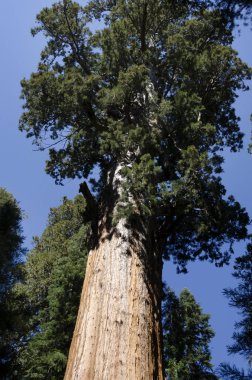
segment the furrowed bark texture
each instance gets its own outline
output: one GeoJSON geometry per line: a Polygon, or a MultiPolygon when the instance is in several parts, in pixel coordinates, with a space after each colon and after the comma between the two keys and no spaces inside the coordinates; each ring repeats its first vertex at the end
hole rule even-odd
{"type": "Polygon", "coordinates": [[[151,249],[150,239],[145,229],[130,228],[124,219],[120,219],[116,227],[109,231],[104,227],[100,237],[98,247],[90,251],[77,321],[68,358],[65,380],[163,380],[162,364],[160,303],[162,286],[161,281],[162,264],[151,249]]]}
{"type": "Polygon", "coordinates": [[[135,246],[130,246],[126,235],[128,231],[121,221],[120,228],[125,233],[119,236],[113,235],[111,239],[104,235],[98,248],[90,252],[77,321],[68,360],[68,364],[64,380],[99,380],[134,380],[163,379],[162,370],[162,360],[160,336],[160,302],[157,296],[155,287],[148,280],[148,275],[145,268],[146,252],[138,241],[135,246]]]}
{"type": "MultiPolygon", "coordinates": [[[[120,170],[123,165],[118,165],[108,179],[108,192],[104,198],[107,203],[104,213],[104,219],[100,223],[100,236],[97,248],[90,250],[77,320],[68,359],[65,380],[163,380],[162,363],[161,322],[162,261],[153,246],[150,229],[143,225],[139,220],[130,225],[122,218],[118,222],[115,228],[107,222],[116,211],[118,198],[122,181],[120,170]]],[[[129,195],[129,203],[134,204],[133,199],[129,195]]]]}

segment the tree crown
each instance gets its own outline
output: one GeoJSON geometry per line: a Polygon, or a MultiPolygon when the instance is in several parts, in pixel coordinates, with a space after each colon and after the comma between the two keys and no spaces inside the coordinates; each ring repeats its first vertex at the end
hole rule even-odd
{"type": "Polygon", "coordinates": [[[59,183],[66,178],[88,177],[97,166],[100,171],[99,178],[95,180],[98,190],[98,199],[104,189],[108,172],[118,164],[122,165],[121,173],[125,179],[121,196],[124,200],[124,216],[134,212],[125,200],[130,192],[138,204],[138,213],[152,221],[156,227],[156,237],[167,257],[173,254],[182,271],[188,259],[198,258],[211,260],[220,265],[228,261],[234,240],[246,237],[247,214],[232,197],[227,198],[225,189],[220,178],[223,160],[220,152],[227,146],[234,152],[242,147],[242,137],[233,105],[237,90],[246,90],[245,80],[251,77],[250,69],[239,58],[231,46],[232,34],[223,19],[222,12],[207,1],[191,2],[133,0],[129,1],[90,1],[85,8],[69,0],[65,0],[41,11],[37,18],[38,26],[33,30],[34,34],[43,32],[48,42],[42,53],[37,72],[32,74],[30,80],[22,80],[22,96],[25,101],[20,127],[41,148],[49,147],[50,158],[47,162],[46,171],[59,183]],[[90,30],[90,23],[102,19],[97,31],[90,30]],[[230,248],[223,252],[223,245],[229,244],[230,248]]]}

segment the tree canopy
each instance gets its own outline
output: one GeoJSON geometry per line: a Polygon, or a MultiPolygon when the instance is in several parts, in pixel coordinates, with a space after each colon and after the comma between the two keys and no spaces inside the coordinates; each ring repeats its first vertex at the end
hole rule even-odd
{"type": "Polygon", "coordinates": [[[234,240],[244,239],[247,233],[246,226],[249,220],[245,211],[232,196],[227,196],[220,177],[223,161],[222,152],[225,147],[237,152],[242,146],[242,137],[233,105],[237,90],[246,90],[245,80],[250,78],[251,71],[232,48],[232,32],[223,18],[221,8],[212,6],[209,1],[148,1],[144,0],[118,1],[91,1],[85,7],[69,0],[64,0],[48,8],[44,8],[37,17],[37,25],[33,30],[34,35],[41,32],[46,36],[47,44],[42,52],[38,70],[22,82],[22,94],[24,101],[24,112],[19,125],[40,149],[49,149],[50,156],[45,170],[60,184],[65,178],[83,177],[89,178],[94,168],[99,168],[99,177],[93,180],[99,204],[104,200],[107,176],[116,165],[121,165],[120,174],[124,177],[119,214],[129,217],[137,211],[127,201],[128,193],[134,198],[138,214],[142,215],[153,227],[154,240],[166,259],[172,257],[181,270],[185,270],[187,260],[207,259],[219,266],[228,262],[234,240]],[[90,30],[90,23],[101,20],[97,31],[90,30]]]}
{"type": "Polygon", "coordinates": [[[252,1],[250,0],[241,0],[237,1],[233,0],[220,0],[218,3],[221,8],[222,8],[226,15],[227,16],[234,20],[238,18],[240,18],[248,16],[251,12],[252,5],[252,1]]]}

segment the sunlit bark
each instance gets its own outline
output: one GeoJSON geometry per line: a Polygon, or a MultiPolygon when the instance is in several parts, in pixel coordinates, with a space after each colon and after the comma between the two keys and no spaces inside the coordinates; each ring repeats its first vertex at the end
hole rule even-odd
{"type": "MultiPolygon", "coordinates": [[[[77,321],[69,355],[65,380],[113,380],[145,380],[152,379],[159,380],[163,379],[162,367],[160,309],[162,262],[152,247],[150,228],[139,221],[133,226],[128,225],[123,217],[117,223],[116,227],[111,226],[109,230],[105,221],[99,223],[102,231],[96,248],[90,251],[77,321]]],[[[112,213],[116,206],[115,203],[112,207],[112,213]]],[[[112,193],[109,201],[113,200],[112,193]]],[[[116,183],[115,177],[112,183],[116,183]]]]}

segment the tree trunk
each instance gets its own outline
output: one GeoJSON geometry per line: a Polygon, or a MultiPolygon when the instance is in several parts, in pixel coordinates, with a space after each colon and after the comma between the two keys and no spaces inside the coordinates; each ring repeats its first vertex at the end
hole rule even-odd
{"type": "Polygon", "coordinates": [[[90,251],[77,320],[68,359],[64,380],[163,380],[161,332],[161,303],[162,281],[162,261],[152,248],[151,236],[147,228],[139,227],[136,222],[134,227],[127,224],[125,219],[121,219],[115,227],[106,228],[104,223],[97,247],[90,251]]]}

